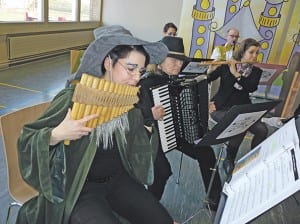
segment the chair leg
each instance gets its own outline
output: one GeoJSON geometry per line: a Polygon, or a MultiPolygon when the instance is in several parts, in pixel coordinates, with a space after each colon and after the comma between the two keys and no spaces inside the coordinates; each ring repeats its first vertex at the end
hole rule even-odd
{"type": "Polygon", "coordinates": [[[183,157],[183,152],[181,152],[180,164],[179,167],[177,179],[176,184],[179,184],[179,180],[180,178],[182,165],[183,157]]]}
{"type": "Polygon", "coordinates": [[[6,220],[6,224],[9,224],[10,214],[11,216],[11,211],[12,207],[17,206],[21,207],[22,205],[22,204],[15,202],[11,202],[13,203],[10,203],[7,214],[6,220]]]}

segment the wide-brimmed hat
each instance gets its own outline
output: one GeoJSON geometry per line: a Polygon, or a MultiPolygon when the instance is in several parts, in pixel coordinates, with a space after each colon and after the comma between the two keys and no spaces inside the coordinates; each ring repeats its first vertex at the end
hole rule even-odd
{"type": "Polygon", "coordinates": [[[185,55],[183,41],[184,40],[180,37],[170,36],[165,36],[160,42],[164,43],[167,46],[169,51],[167,56],[170,57],[181,60],[185,61],[189,61],[191,59],[186,56],[185,55]]]}
{"type": "Polygon", "coordinates": [[[114,48],[119,45],[129,45],[131,46],[136,45],[140,45],[144,47],[145,51],[149,54],[150,58],[150,63],[158,64],[164,60],[168,53],[168,48],[161,42],[150,42],[142,40],[133,36],[128,30],[121,26],[117,25],[109,25],[111,26],[106,26],[95,29],[94,32],[95,39],[89,46],[86,50],[83,56],[79,67],[75,74],[75,79],[80,79],[81,75],[85,73],[95,76],[103,76],[101,68],[104,60],[108,53],[114,48]]]}

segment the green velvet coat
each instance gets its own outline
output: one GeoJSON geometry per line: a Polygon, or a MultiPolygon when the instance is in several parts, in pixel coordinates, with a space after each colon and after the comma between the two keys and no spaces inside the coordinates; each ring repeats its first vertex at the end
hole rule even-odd
{"type": "MultiPolygon", "coordinates": [[[[49,143],[51,130],[63,120],[66,114],[68,109],[72,104],[71,99],[74,90],[74,86],[65,89],[56,96],[51,105],[41,117],[34,122],[24,126],[22,133],[18,141],[18,145],[19,161],[22,175],[26,182],[32,186],[39,192],[38,196],[26,202],[19,211],[17,220],[17,224],[23,224],[27,223],[34,224],[53,224],[68,223],[72,211],[84,184],[91,164],[97,148],[95,138],[90,136],[83,137],[79,140],[71,141],[70,145],[66,146],[61,143],[53,147],[49,147],[49,143]]],[[[128,112],[128,117],[130,128],[128,133],[126,133],[126,145],[121,139],[121,134],[117,132],[115,133],[117,144],[123,165],[130,175],[141,183],[149,185],[153,182],[154,175],[153,164],[155,159],[158,142],[158,136],[155,129],[150,139],[143,125],[143,119],[140,110],[135,108],[128,112]]]]}

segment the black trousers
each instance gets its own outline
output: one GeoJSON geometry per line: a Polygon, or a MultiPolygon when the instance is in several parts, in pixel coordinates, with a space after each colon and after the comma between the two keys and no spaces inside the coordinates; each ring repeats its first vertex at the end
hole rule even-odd
{"type": "MultiPolygon", "coordinates": [[[[262,122],[258,121],[252,125],[248,130],[249,131],[254,135],[252,140],[251,143],[251,148],[255,147],[262,142],[266,138],[268,134],[268,130],[266,125],[262,122]]],[[[227,150],[227,158],[231,160],[235,160],[239,147],[241,144],[246,134],[246,132],[244,132],[239,135],[232,137],[229,142],[227,150]]],[[[227,110],[220,110],[212,113],[211,112],[211,117],[217,122],[221,121],[227,112],[227,110]]]]}
{"type": "Polygon", "coordinates": [[[165,155],[165,154],[161,148],[159,148],[157,154],[157,156],[154,163],[154,181],[152,185],[148,186],[148,190],[159,200],[161,200],[167,181],[172,174],[172,172],[170,164],[168,160],[165,155]]]}
{"type": "Polygon", "coordinates": [[[110,224],[121,224],[120,219],[115,215],[117,214],[125,218],[132,224],[154,224],[152,223],[161,224],[170,224],[174,223],[167,211],[153,195],[148,191],[145,188],[142,184],[138,183],[126,173],[122,173],[121,175],[115,176],[107,182],[103,183],[86,182],[78,200],[72,212],[70,220],[70,224],[97,224],[101,223],[110,224]]]}
{"type": "MultiPolygon", "coordinates": [[[[206,191],[208,190],[210,180],[212,173],[211,167],[212,169],[215,165],[216,159],[212,148],[208,146],[206,147],[199,147],[188,143],[184,141],[183,146],[180,150],[186,155],[198,161],[200,170],[203,180],[206,191]]],[[[172,174],[170,165],[162,149],[160,149],[154,164],[155,177],[154,182],[148,189],[150,191],[154,194],[156,198],[160,200],[162,196],[165,186],[170,175],[172,174]]],[[[215,203],[218,204],[220,196],[222,189],[221,181],[218,171],[216,173],[212,187],[209,197],[210,200],[215,203]]]]}

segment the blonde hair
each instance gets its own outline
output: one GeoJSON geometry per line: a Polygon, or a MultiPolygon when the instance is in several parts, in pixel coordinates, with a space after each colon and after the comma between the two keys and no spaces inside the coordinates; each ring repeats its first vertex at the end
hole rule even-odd
{"type": "Polygon", "coordinates": [[[146,66],[146,71],[149,72],[155,72],[159,69],[157,67],[159,66],[156,64],[148,64],[147,68],[146,66]]]}

